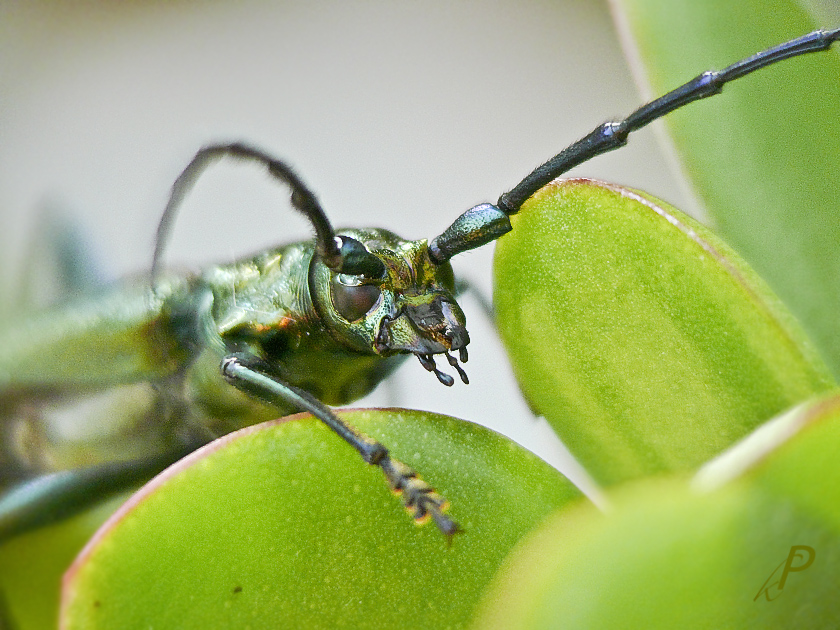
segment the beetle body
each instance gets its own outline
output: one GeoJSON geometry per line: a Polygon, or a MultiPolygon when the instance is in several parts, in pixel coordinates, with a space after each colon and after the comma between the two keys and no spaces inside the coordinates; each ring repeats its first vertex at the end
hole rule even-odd
{"type": "Polygon", "coordinates": [[[102,461],[101,450],[112,460],[137,456],[140,444],[144,451],[164,450],[181,441],[200,442],[297,408],[281,401],[268,406],[228,385],[218,368],[223,355],[233,350],[259,358],[287,383],[330,405],[347,404],[367,394],[402,362],[410,351],[429,351],[425,323],[416,313],[437,302],[444,305],[448,318],[433,320],[433,325],[465,328],[464,316],[455,300],[451,266],[430,264],[427,241],[408,241],[382,229],[342,230],[382,258],[388,275],[375,285],[357,284],[355,277],[331,272],[315,255],[312,241],[284,245],[231,264],[210,267],[197,276],[165,276],[152,291],[144,281],[125,282],[7,328],[0,339],[0,406],[4,411],[3,467],[11,478],[102,461]],[[57,437],[56,419],[46,410],[63,402],[113,390],[123,405],[133,400],[133,422],[100,419],[95,433],[78,440],[57,437]]]}

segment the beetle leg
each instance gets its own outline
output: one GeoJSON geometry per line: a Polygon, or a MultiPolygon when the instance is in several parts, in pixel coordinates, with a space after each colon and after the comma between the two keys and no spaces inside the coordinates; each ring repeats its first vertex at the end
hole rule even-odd
{"type": "Polygon", "coordinates": [[[0,496],[0,542],[13,536],[69,517],[115,494],[143,483],[165,468],[201,446],[204,442],[193,442],[155,456],[120,462],[112,462],[82,468],[59,471],[26,479],[12,486],[0,496]]]}
{"type": "Polygon", "coordinates": [[[358,451],[366,463],[378,466],[383,472],[392,490],[401,496],[406,509],[419,524],[431,518],[443,534],[450,538],[460,531],[459,525],[444,513],[449,503],[407,465],[393,458],[385,446],[347,424],[328,407],[303,390],[285,383],[260,360],[250,355],[238,353],[226,356],[222,361],[221,370],[226,380],[239,389],[269,404],[275,404],[279,399],[311,414],[323,422],[346,442],[358,451]]]}

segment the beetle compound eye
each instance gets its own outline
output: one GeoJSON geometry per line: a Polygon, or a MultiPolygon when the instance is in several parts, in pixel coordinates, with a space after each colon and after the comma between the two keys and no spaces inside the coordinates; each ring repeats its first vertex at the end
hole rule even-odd
{"type": "Polygon", "coordinates": [[[352,322],[362,319],[377,303],[382,293],[377,285],[361,284],[360,277],[346,274],[337,274],[331,282],[332,303],[339,315],[348,321],[352,322]]]}

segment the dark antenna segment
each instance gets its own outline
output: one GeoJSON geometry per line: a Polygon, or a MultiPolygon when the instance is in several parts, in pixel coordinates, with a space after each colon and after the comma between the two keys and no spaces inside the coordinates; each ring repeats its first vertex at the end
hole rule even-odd
{"type": "Polygon", "coordinates": [[[571,169],[599,155],[626,145],[629,134],[681,107],[697,100],[715,95],[721,92],[723,85],[757,70],[795,56],[827,50],[840,38],[840,28],[831,30],[819,30],[758,53],[718,71],[707,71],[668,93],[640,107],[623,120],[607,122],[599,126],[586,136],[572,144],[555,156],[535,169],[510,191],[502,194],[497,203],[498,208],[509,215],[517,213],[524,202],[545,185],[571,169]]]}

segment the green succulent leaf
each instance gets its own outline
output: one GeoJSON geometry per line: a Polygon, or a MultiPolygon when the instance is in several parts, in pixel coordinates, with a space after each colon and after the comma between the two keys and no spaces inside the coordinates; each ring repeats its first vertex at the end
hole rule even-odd
{"type": "Polygon", "coordinates": [[[667,205],[641,193],[589,180],[573,180],[549,185],[534,196],[513,219],[514,231],[500,239],[495,255],[494,296],[499,329],[523,392],[537,413],[543,414],[570,450],[599,483],[608,484],[655,473],[692,470],[777,413],[832,386],[831,376],[789,313],[751,269],[732,250],[701,225],[667,205]]]}
{"type": "Polygon", "coordinates": [[[837,467],[837,457],[840,450],[840,393],[834,392],[830,395],[810,400],[796,407],[766,423],[744,440],[702,468],[694,480],[694,485],[705,490],[714,489],[743,478],[777,496],[784,496],[810,519],[828,524],[836,533],[840,534],[840,477],[837,467]]]}
{"type": "Polygon", "coordinates": [[[840,398],[836,395],[801,407],[764,426],[707,468],[718,468],[713,475],[705,469],[691,489],[682,480],[648,480],[622,489],[613,495],[615,509],[606,517],[589,508],[561,510],[519,545],[505,563],[485,598],[475,628],[656,628],[835,627],[840,611],[836,593],[840,583],[836,569],[840,554],[840,475],[835,464],[840,442],[840,398]],[[708,482],[714,478],[724,482],[709,490],[708,482]],[[724,480],[726,470],[737,473],[724,480]]]}
{"type": "MultiPolygon", "coordinates": [[[[677,111],[664,120],[687,175],[709,213],[716,230],[763,276],[799,319],[837,376],[840,372],[840,222],[840,79],[840,52],[835,49],[784,62],[726,86],[722,95],[677,111]]],[[[626,42],[643,64],[637,74],[656,96],[708,69],[721,68],[754,53],[817,29],[817,25],[798,0],[776,0],[771,7],[761,0],[730,2],[726,0],[615,0],[620,23],[633,39],[626,42]]]]}
{"type": "Polygon", "coordinates": [[[489,430],[444,416],[393,409],[386,412],[354,411],[341,414],[349,423],[387,443],[393,454],[420,472],[451,503],[450,514],[464,529],[450,543],[432,524],[416,527],[387,487],[378,468],[363,465],[357,455],[319,422],[307,416],[260,425],[232,434],[191,456],[151,483],[104,528],[66,576],[62,620],[65,628],[348,627],[463,627],[484,590],[511,546],[552,511],[581,495],[563,476],[534,456],[489,430]]]}
{"type": "Polygon", "coordinates": [[[5,628],[3,614],[8,627],[17,630],[41,630],[55,627],[58,616],[60,583],[64,572],[92,535],[127,497],[122,496],[108,501],[93,509],[50,526],[41,528],[5,541],[0,546],[0,628],[5,628]]]}

